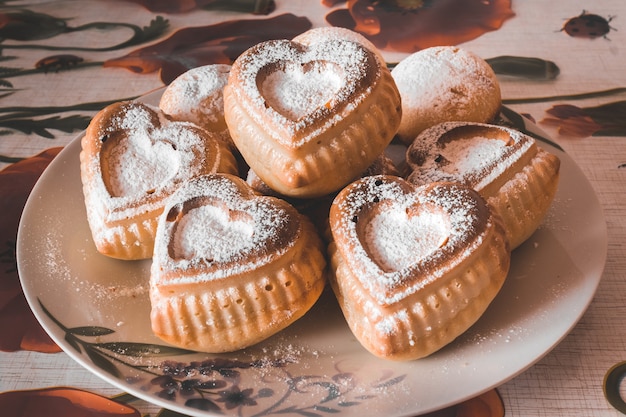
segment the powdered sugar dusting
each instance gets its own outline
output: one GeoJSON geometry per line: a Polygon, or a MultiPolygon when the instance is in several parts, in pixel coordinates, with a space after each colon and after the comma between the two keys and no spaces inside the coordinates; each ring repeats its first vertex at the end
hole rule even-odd
{"type": "Polygon", "coordinates": [[[471,111],[470,107],[473,95],[461,94],[454,88],[463,87],[477,91],[485,91],[493,88],[493,82],[491,78],[485,75],[489,68],[484,62],[468,52],[456,48],[444,47],[420,51],[404,59],[391,71],[401,91],[407,90],[403,97],[403,106],[410,110],[405,114],[418,117],[420,113],[411,112],[427,106],[440,104],[446,107],[453,107],[460,113],[471,111]]]}
{"type": "MultiPolygon", "coordinates": [[[[287,136],[292,137],[295,132],[303,132],[307,129],[321,129],[336,122],[343,117],[343,112],[353,108],[363,101],[374,86],[381,73],[380,65],[373,53],[358,43],[345,40],[330,40],[306,46],[286,40],[274,40],[261,43],[244,52],[233,64],[228,85],[239,99],[239,103],[260,126],[268,123],[264,118],[268,116],[275,129],[287,132],[287,136]],[[308,103],[301,91],[297,92],[299,98],[286,98],[296,88],[293,75],[299,73],[293,69],[301,64],[305,72],[309,69],[318,74],[315,78],[334,91],[332,100],[328,100],[328,93],[317,91],[313,100],[318,106],[308,103]],[[292,81],[286,84],[284,74],[286,67],[292,76],[292,81]],[[322,80],[321,74],[329,75],[332,71],[332,76],[322,80]],[[262,85],[268,80],[270,88],[262,85]],[[316,126],[319,122],[323,120],[323,126],[316,126]],[[285,86],[287,91],[278,91],[285,86]],[[330,117],[334,112],[337,117],[330,117]],[[295,114],[297,121],[292,120],[295,114]]],[[[301,142],[284,144],[288,146],[299,146],[309,137],[305,135],[301,142]]],[[[315,89],[311,82],[304,87],[310,91],[315,89]]]]}
{"type": "Polygon", "coordinates": [[[224,123],[223,89],[227,82],[230,69],[230,65],[222,64],[212,64],[190,69],[178,77],[166,88],[160,101],[159,106],[163,111],[177,120],[189,121],[210,130],[206,123],[213,125],[217,124],[221,127],[224,123]]]}
{"type": "Polygon", "coordinates": [[[134,105],[130,104],[124,108],[126,110],[123,114],[113,118],[110,125],[112,130],[140,130],[152,125],[154,120],[154,113],[152,113],[150,108],[146,105],[134,105]]]}
{"type": "Polygon", "coordinates": [[[481,137],[474,137],[451,141],[438,148],[436,154],[430,153],[428,158],[419,167],[419,176],[423,179],[423,183],[437,180],[458,181],[462,182],[467,178],[475,178],[484,172],[497,161],[501,160],[504,156],[506,144],[500,140],[481,137]]]}
{"type": "Polygon", "coordinates": [[[402,121],[398,133],[406,143],[423,130],[439,122],[456,121],[486,122],[496,115],[502,100],[498,81],[491,67],[482,59],[470,52],[456,47],[442,46],[427,48],[417,52],[402,60],[391,72],[402,98],[402,121]]]}
{"type": "Polygon", "coordinates": [[[249,194],[243,180],[232,176],[216,174],[197,177],[181,186],[169,201],[159,225],[155,242],[154,266],[160,263],[168,264],[167,269],[184,269],[202,264],[211,269],[212,278],[220,277],[255,268],[290,249],[293,244],[299,225],[295,210],[289,212],[288,205],[277,199],[249,194]]]}
{"type": "Polygon", "coordinates": [[[325,42],[329,40],[342,39],[358,43],[374,53],[381,63],[385,64],[386,60],[376,46],[363,35],[350,29],[336,26],[325,26],[313,28],[293,38],[293,41],[303,44],[308,45],[316,43],[325,42]]]}
{"type": "MultiPolygon", "coordinates": [[[[145,198],[162,192],[171,193],[182,179],[199,175],[204,172],[214,171],[218,166],[220,159],[216,157],[211,166],[207,166],[206,154],[209,147],[213,146],[195,125],[187,122],[169,122],[158,109],[141,103],[131,103],[122,108],[108,120],[102,120],[103,125],[101,133],[103,143],[101,153],[88,162],[96,167],[90,168],[94,172],[102,171],[101,186],[90,187],[89,191],[97,201],[107,201],[113,217],[116,210],[125,210],[129,205],[141,199],[150,204],[145,198]]],[[[122,217],[128,214],[119,212],[122,217]]]]}
{"type": "Polygon", "coordinates": [[[417,260],[425,258],[447,241],[448,235],[448,228],[445,219],[437,213],[425,212],[409,216],[406,210],[391,209],[383,211],[374,217],[365,227],[365,240],[367,248],[375,262],[379,264],[384,271],[397,271],[407,267],[417,260]]]}
{"type": "MultiPolygon", "coordinates": [[[[42,236],[42,247],[47,248],[42,253],[42,263],[47,271],[65,282],[59,283],[51,280],[48,284],[71,288],[78,293],[82,293],[93,302],[100,302],[109,304],[113,301],[117,302],[116,298],[138,298],[144,296],[148,291],[148,285],[143,279],[141,264],[136,262],[130,270],[126,268],[124,274],[110,274],[112,270],[116,270],[119,266],[115,265],[111,268],[107,268],[101,263],[101,257],[90,244],[90,240],[86,240],[84,246],[77,246],[77,252],[67,252],[68,245],[59,245],[59,241],[72,241],[69,237],[50,232],[42,236]],[[100,271],[106,271],[106,274],[89,273],[96,263],[95,270],[100,271]],[[125,279],[115,279],[121,276],[125,279]]],[[[65,225],[59,226],[55,225],[54,230],[63,230],[65,225]]],[[[57,219],[50,219],[48,223],[59,220],[57,219]]]]}
{"type": "Polygon", "coordinates": [[[210,172],[215,172],[223,162],[223,155],[216,138],[192,123],[171,121],[158,108],[139,102],[120,102],[103,109],[92,121],[82,142],[81,161],[85,170],[81,174],[89,224],[95,241],[102,242],[118,242],[119,237],[132,236],[133,241],[122,243],[129,248],[140,248],[145,243],[146,252],[143,256],[150,256],[152,244],[151,236],[157,216],[162,212],[165,198],[169,196],[187,179],[210,172]]]}
{"type": "Polygon", "coordinates": [[[263,79],[260,85],[260,93],[276,111],[288,118],[295,121],[318,108],[329,104],[342,85],[342,78],[335,67],[324,62],[315,61],[305,66],[301,65],[287,64],[284,69],[273,72],[263,79]]]}
{"type": "Polygon", "coordinates": [[[108,152],[103,156],[103,160],[108,164],[108,185],[111,195],[120,197],[127,196],[134,196],[144,193],[152,193],[158,187],[166,187],[173,182],[174,177],[195,176],[204,169],[206,141],[194,127],[184,122],[171,122],[157,128],[150,124],[137,126],[128,131],[127,135],[108,148],[108,152]]]}
{"type": "MultiPolygon", "coordinates": [[[[455,155],[458,159],[456,164],[451,164],[450,172],[477,172],[485,168],[490,162],[503,156],[506,145],[504,141],[481,137],[457,140],[447,144],[444,148],[443,158],[450,154],[450,161],[455,155]]],[[[444,172],[449,169],[444,165],[444,172]]]]}
{"type": "Polygon", "coordinates": [[[521,158],[535,144],[533,139],[514,130],[499,126],[475,123],[450,122],[437,125],[421,133],[407,150],[406,159],[413,172],[409,176],[409,181],[415,184],[424,184],[437,181],[454,181],[463,183],[474,188],[479,191],[497,178],[512,164],[521,158]]]}
{"type": "Polygon", "coordinates": [[[107,161],[109,176],[109,191],[112,196],[127,196],[140,195],[157,187],[161,184],[170,180],[176,173],[180,166],[179,154],[171,143],[163,141],[153,141],[148,131],[141,129],[135,131],[132,137],[126,137],[118,141],[109,150],[107,161]]]}
{"type": "MultiPolygon", "coordinates": [[[[333,203],[333,212],[339,211],[341,215],[332,228],[334,236],[350,242],[368,242],[354,245],[349,255],[344,257],[355,272],[361,280],[361,284],[382,303],[390,303],[418,290],[432,280],[439,278],[472,252],[483,240],[488,220],[485,203],[475,191],[457,184],[433,184],[415,189],[408,183],[397,177],[374,176],[361,179],[347,187],[333,203]],[[402,232],[377,230],[364,233],[369,227],[359,226],[361,217],[371,221],[368,213],[382,206],[381,210],[388,210],[390,201],[395,210],[410,212],[423,209],[422,214],[429,213],[413,226],[422,226],[431,219],[440,224],[428,224],[425,233],[431,235],[428,239],[435,249],[428,245],[412,247],[419,253],[401,252],[393,256],[407,255],[395,264],[404,268],[386,271],[382,269],[371,249],[381,245],[382,240],[376,243],[376,239],[382,236],[391,238],[394,233],[398,240],[406,237],[402,232]],[[416,275],[424,275],[423,280],[406,285],[399,285],[416,275]],[[442,218],[446,219],[445,226],[440,223],[442,218]]],[[[411,233],[415,236],[420,233],[414,229],[411,233]]],[[[380,222],[381,227],[386,222],[380,222]]]]}
{"type": "Polygon", "coordinates": [[[223,262],[231,259],[233,255],[244,251],[248,251],[255,242],[253,235],[254,231],[253,226],[244,220],[235,220],[230,218],[229,211],[213,206],[202,206],[191,210],[182,217],[180,221],[174,237],[174,256],[189,259],[196,257],[208,258],[218,262],[223,262]]]}

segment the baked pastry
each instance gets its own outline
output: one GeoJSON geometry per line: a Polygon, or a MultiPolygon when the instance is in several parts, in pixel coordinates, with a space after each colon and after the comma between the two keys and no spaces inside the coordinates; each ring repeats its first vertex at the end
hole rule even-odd
{"type": "Polygon", "coordinates": [[[230,65],[222,64],[212,64],[191,69],[180,75],[166,87],[160,99],[159,106],[161,110],[175,120],[191,122],[211,132],[215,132],[229,144],[232,145],[232,140],[228,131],[224,116],[223,89],[227,82],[230,70],[230,65]]]}
{"type": "Polygon", "coordinates": [[[150,280],[151,320],[153,331],[157,336],[171,344],[189,349],[217,353],[238,350],[259,342],[284,328],[302,316],[317,300],[326,284],[324,247],[311,222],[283,200],[257,194],[239,177],[222,174],[214,174],[195,178],[187,182],[169,199],[158,228],[150,280]]]}
{"type": "Polygon", "coordinates": [[[403,59],[391,71],[402,99],[402,120],[397,133],[398,138],[407,145],[422,131],[436,124],[449,121],[462,121],[483,123],[492,122],[500,112],[501,104],[501,92],[496,75],[487,62],[473,53],[454,46],[442,46],[428,48],[417,52],[403,59]]]}
{"type": "Polygon", "coordinates": [[[334,241],[328,247],[331,260],[330,282],[349,326],[356,337],[365,348],[378,357],[394,360],[412,360],[429,355],[452,341],[477,321],[500,290],[510,267],[510,253],[501,219],[475,190],[457,183],[432,183],[418,188],[400,178],[391,176],[373,176],[361,179],[349,185],[338,194],[330,210],[330,225],[334,241]]]}
{"type": "Polygon", "coordinates": [[[500,215],[504,222],[508,240],[512,249],[516,248],[538,228],[553,200],[558,187],[560,164],[559,158],[538,146],[533,138],[516,130],[502,126],[474,123],[449,122],[440,124],[428,129],[418,136],[408,148],[406,154],[406,161],[411,171],[407,178],[409,182],[419,185],[437,181],[457,181],[473,188],[482,194],[500,215]]]}
{"type": "Polygon", "coordinates": [[[324,42],[329,40],[342,39],[358,43],[374,53],[383,65],[385,64],[385,59],[379,49],[363,35],[355,31],[346,28],[333,26],[325,26],[310,29],[298,35],[292,39],[295,42],[305,45],[309,45],[317,43],[324,42]]]}
{"type": "MultiPolygon", "coordinates": [[[[394,175],[399,176],[400,174],[392,159],[383,152],[372,163],[359,177],[384,174],[387,175],[394,175]]],[[[303,200],[293,199],[276,192],[263,182],[251,168],[247,173],[246,181],[253,189],[261,194],[270,195],[284,199],[297,204],[298,201],[305,201],[318,200],[316,199],[309,199],[303,200]]]]}
{"type": "MultiPolygon", "coordinates": [[[[261,194],[273,196],[284,199],[294,206],[298,211],[310,218],[324,240],[328,240],[330,232],[328,226],[328,212],[336,193],[311,199],[298,199],[286,197],[277,193],[269,187],[251,170],[249,170],[246,181],[253,189],[261,194]]],[[[392,160],[383,152],[360,177],[375,175],[400,175],[392,160]]]]}
{"type": "Polygon", "coordinates": [[[236,162],[230,150],[213,134],[190,123],[169,121],[159,109],[139,102],[120,102],[108,106],[96,114],[90,123],[81,141],[80,168],[88,220],[95,245],[100,253],[116,258],[132,260],[151,257],[158,218],[163,209],[164,201],[182,182],[199,175],[215,172],[237,172],[236,162]]]}
{"type": "Polygon", "coordinates": [[[390,74],[371,51],[357,43],[340,39],[304,45],[288,40],[273,40],[260,43],[241,54],[233,64],[228,82],[224,89],[225,116],[233,141],[250,167],[270,188],[283,195],[300,198],[318,197],[337,191],[365,170],[383,151],[392,139],[400,122],[401,112],[400,97],[390,74]]]}

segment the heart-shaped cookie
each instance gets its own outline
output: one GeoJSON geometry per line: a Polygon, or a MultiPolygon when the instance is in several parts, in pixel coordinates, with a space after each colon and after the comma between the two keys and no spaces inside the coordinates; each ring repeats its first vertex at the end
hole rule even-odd
{"type": "Polygon", "coordinates": [[[224,103],[225,117],[233,140],[248,164],[265,183],[280,194],[293,197],[313,197],[328,194],[339,189],[365,170],[388,145],[400,123],[401,111],[400,97],[391,75],[372,52],[358,43],[342,39],[327,40],[307,45],[285,40],[274,40],[261,43],[244,52],[233,64],[228,82],[224,90],[224,103]]]}
{"type": "Polygon", "coordinates": [[[151,320],[154,333],[171,344],[191,349],[209,352],[224,352],[237,350],[256,343],[283,329],[303,315],[319,297],[325,284],[325,266],[324,247],[311,222],[285,201],[274,197],[257,195],[240,177],[223,174],[214,174],[195,178],[185,183],[168,201],[159,223],[151,273],[150,295],[152,306],[151,320]]]}
{"type": "Polygon", "coordinates": [[[215,135],[190,123],[169,121],[160,110],[138,102],[120,102],[111,105],[100,111],[92,120],[81,142],[81,176],[88,218],[94,242],[102,254],[121,259],[139,259],[151,257],[158,217],[163,210],[164,200],[173,193],[182,182],[199,175],[215,172],[237,173],[237,167],[234,157],[226,145],[215,135]]]}
{"type": "Polygon", "coordinates": [[[335,199],[330,211],[330,224],[333,240],[329,246],[331,261],[331,283],[350,328],[365,348],[380,357],[397,360],[410,360],[428,355],[455,339],[479,318],[501,288],[510,266],[510,253],[501,219],[475,190],[457,183],[437,183],[416,187],[400,178],[391,176],[373,176],[361,179],[344,188],[335,199]]]}
{"type": "Polygon", "coordinates": [[[474,123],[449,122],[440,124],[428,129],[418,136],[407,149],[406,159],[411,171],[407,178],[411,183],[419,185],[439,181],[456,181],[469,186],[480,192],[500,214],[504,221],[511,247],[515,248],[530,236],[539,225],[550,206],[557,189],[560,163],[558,157],[538,147],[534,139],[516,130],[502,126],[474,123]]]}

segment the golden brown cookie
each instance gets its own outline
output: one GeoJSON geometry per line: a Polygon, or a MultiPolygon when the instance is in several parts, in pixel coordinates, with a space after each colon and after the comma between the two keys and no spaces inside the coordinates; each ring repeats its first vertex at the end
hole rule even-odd
{"type": "Polygon", "coordinates": [[[120,102],[111,105],[100,111],[92,120],[81,142],[81,176],[88,219],[94,242],[99,252],[108,256],[123,259],[151,258],[158,219],[166,200],[181,183],[196,176],[214,172],[236,172],[236,162],[230,150],[213,134],[190,123],[172,122],[158,109],[139,102],[120,102]]]}
{"type": "Polygon", "coordinates": [[[510,253],[501,219],[478,193],[470,188],[456,183],[434,183],[418,188],[400,178],[392,176],[372,176],[356,181],[342,190],[333,203],[330,213],[330,227],[334,241],[328,246],[331,259],[330,281],[350,329],[365,348],[380,358],[396,360],[411,360],[429,355],[452,341],[478,320],[499,291],[506,277],[510,264],[510,253]]]}
{"type": "Polygon", "coordinates": [[[305,314],[319,297],[325,285],[325,266],[324,247],[311,222],[283,200],[257,194],[239,177],[222,174],[215,174],[196,178],[187,182],[170,198],[159,223],[150,280],[151,320],[154,333],[167,342],[185,348],[208,352],[225,352],[237,350],[257,343],[283,329],[305,314]]]}
{"type": "Polygon", "coordinates": [[[402,119],[398,132],[398,138],[407,145],[422,131],[436,124],[451,121],[479,122],[484,123],[493,121],[500,111],[501,103],[501,94],[498,80],[493,70],[485,60],[466,50],[453,46],[429,47],[405,58],[391,71],[402,99],[402,119]]]}
{"type": "Polygon", "coordinates": [[[473,188],[481,193],[501,216],[504,222],[511,248],[514,249],[527,239],[537,229],[551,205],[558,187],[560,164],[559,158],[539,147],[533,138],[513,129],[502,126],[474,123],[449,122],[434,126],[420,134],[407,149],[406,160],[411,172],[408,176],[408,181],[418,185],[436,181],[457,181],[473,188]]]}
{"type": "Polygon", "coordinates": [[[243,53],[232,66],[229,80],[224,90],[225,116],[233,141],[251,168],[265,184],[282,195],[301,198],[322,196],[338,190],[363,172],[383,151],[392,139],[400,122],[401,110],[400,97],[389,72],[369,50],[357,43],[339,39],[305,45],[287,40],[277,40],[260,43],[243,53]]]}

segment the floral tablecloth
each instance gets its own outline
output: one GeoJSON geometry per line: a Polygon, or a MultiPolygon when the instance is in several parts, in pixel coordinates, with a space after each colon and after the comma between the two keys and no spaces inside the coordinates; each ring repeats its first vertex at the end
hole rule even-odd
{"type": "MultiPolygon", "coordinates": [[[[551,353],[525,372],[489,392],[432,415],[443,416],[605,416],[626,413],[622,380],[626,364],[626,209],[626,8],[622,0],[547,2],[536,0],[417,0],[413,1],[317,0],[306,1],[227,0],[86,0],[76,1],[17,0],[0,2],[0,205],[3,214],[0,221],[0,408],[15,416],[56,415],[171,415],[175,414],[125,394],[74,363],[42,330],[25,302],[17,274],[15,250],[18,222],[29,192],[49,162],[86,127],[94,113],[110,103],[143,96],[168,84],[187,69],[213,63],[231,63],[243,50],[264,39],[290,38],[314,26],[344,26],[362,33],[380,48],[390,66],[419,49],[437,45],[459,45],[485,58],[499,75],[505,105],[535,122],[576,161],[593,186],[604,211],[609,237],[607,262],[596,296],[577,326],[551,353]]],[[[243,410],[260,393],[225,391],[218,407],[243,410]]],[[[331,406],[297,412],[293,415],[329,415],[339,412],[331,406]]]]}

